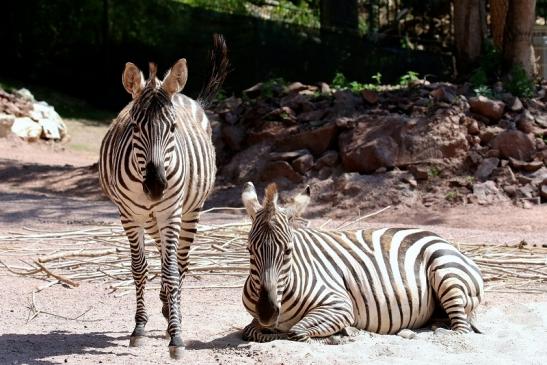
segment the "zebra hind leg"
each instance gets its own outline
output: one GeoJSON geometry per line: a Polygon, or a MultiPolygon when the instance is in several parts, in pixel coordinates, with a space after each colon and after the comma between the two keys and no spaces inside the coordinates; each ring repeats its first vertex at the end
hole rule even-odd
{"type": "MultiPolygon", "coordinates": [[[[445,311],[450,321],[450,328],[453,333],[469,333],[473,331],[465,309],[466,305],[466,295],[462,288],[457,285],[453,285],[449,290],[444,293],[440,299],[441,305],[445,311]]],[[[447,331],[441,327],[434,331],[437,333],[443,333],[447,331]]]]}

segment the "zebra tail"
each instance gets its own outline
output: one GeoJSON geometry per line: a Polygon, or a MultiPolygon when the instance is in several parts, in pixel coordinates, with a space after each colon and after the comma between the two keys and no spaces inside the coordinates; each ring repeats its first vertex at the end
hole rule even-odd
{"type": "Polygon", "coordinates": [[[479,334],[483,334],[483,332],[478,329],[474,323],[474,322],[476,318],[476,311],[472,311],[468,316],[468,322],[474,332],[479,334]]]}
{"type": "Polygon", "coordinates": [[[202,89],[198,95],[197,100],[204,109],[208,108],[220,89],[228,73],[229,61],[227,54],[228,53],[226,43],[223,35],[214,33],[213,38],[213,47],[210,54],[211,60],[211,70],[208,82],[202,89]]]}

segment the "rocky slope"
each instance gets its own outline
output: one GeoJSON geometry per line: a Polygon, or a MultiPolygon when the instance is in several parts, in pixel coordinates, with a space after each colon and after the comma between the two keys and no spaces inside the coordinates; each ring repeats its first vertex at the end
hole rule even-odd
{"type": "Polygon", "coordinates": [[[213,118],[214,136],[220,167],[220,183],[229,186],[251,180],[261,185],[274,181],[289,193],[309,183],[317,200],[340,209],[355,208],[369,209],[390,204],[416,205],[491,204],[511,201],[525,207],[547,201],[547,149],[544,138],[547,128],[546,85],[539,89],[535,98],[523,100],[503,92],[497,94],[499,100],[474,96],[467,86],[419,81],[407,88],[384,87],[378,92],[366,90],[356,93],[346,90],[333,90],[326,84],[306,85],[296,82],[289,85],[258,84],[245,91],[241,98],[231,97],[216,105],[213,118]]]}

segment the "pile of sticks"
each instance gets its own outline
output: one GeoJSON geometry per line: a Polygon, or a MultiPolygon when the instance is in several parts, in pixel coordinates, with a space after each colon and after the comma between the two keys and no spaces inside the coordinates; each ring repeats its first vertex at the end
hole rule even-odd
{"type": "MultiPolygon", "coordinates": [[[[17,260],[22,264],[16,264],[0,261],[0,267],[15,275],[43,278],[48,281],[41,289],[60,283],[77,288],[81,281],[95,282],[107,280],[117,297],[134,291],[131,268],[129,244],[122,228],[118,226],[102,226],[79,230],[58,232],[44,232],[26,228],[24,233],[12,233],[7,236],[0,236],[2,256],[27,256],[36,258],[25,260],[17,260]]],[[[190,250],[190,262],[188,276],[201,277],[207,275],[225,275],[235,277],[236,281],[224,282],[219,285],[190,285],[183,288],[242,287],[248,272],[249,257],[246,247],[250,222],[214,225],[199,225],[196,239],[190,250]]],[[[149,281],[154,284],[146,288],[159,288],[159,278],[161,271],[161,260],[159,252],[153,240],[147,239],[144,244],[149,268],[149,281]]]]}
{"type": "MultiPolygon", "coordinates": [[[[29,229],[22,233],[14,233],[0,238],[0,256],[29,256],[30,260],[19,260],[20,264],[6,263],[0,260],[0,266],[14,275],[38,277],[48,281],[39,290],[58,283],[75,287],[82,281],[107,281],[117,297],[134,291],[131,269],[129,246],[123,229],[118,226],[101,226],[86,229],[58,232],[41,232],[29,229]]],[[[190,253],[189,277],[199,278],[206,275],[217,275],[220,283],[211,285],[211,279],[205,285],[198,280],[186,280],[184,289],[242,287],[248,272],[249,257],[246,249],[248,232],[250,228],[249,222],[212,225],[199,225],[197,236],[190,253]]],[[[523,242],[514,244],[498,245],[457,243],[458,248],[474,260],[481,268],[485,281],[487,291],[540,293],[547,292],[547,248],[533,247],[523,242]]],[[[161,270],[160,256],[153,240],[147,240],[145,245],[149,268],[149,281],[154,282],[146,288],[159,288],[159,277],[161,270]]],[[[338,229],[346,228],[347,224],[342,224],[338,229]]]]}

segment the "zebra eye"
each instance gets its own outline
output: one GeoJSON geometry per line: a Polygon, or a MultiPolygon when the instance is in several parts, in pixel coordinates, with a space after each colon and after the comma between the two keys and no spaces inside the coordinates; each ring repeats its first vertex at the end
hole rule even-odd
{"type": "Polygon", "coordinates": [[[139,131],[139,125],[137,123],[133,123],[133,132],[138,133],[139,131]]]}
{"type": "Polygon", "coordinates": [[[290,247],[286,248],[284,254],[286,255],[290,255],[292,251],[292,248],[288,248],[290,247]]]}

